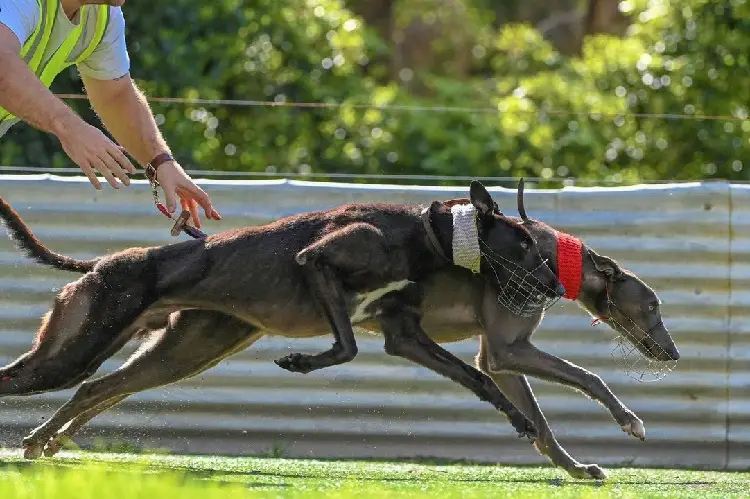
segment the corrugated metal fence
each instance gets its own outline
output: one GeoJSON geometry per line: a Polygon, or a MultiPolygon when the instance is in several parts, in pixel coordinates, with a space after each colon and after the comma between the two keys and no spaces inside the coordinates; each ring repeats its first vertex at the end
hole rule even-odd
{"type": "MultiPolygon", "coordinates": [[[[646,422],[647,442],[633,441],[622,432],[603,407],[568,389],[532,379],[541,405],[564,447],[580,461],[613,464],[747,468],[750,463],[750,188],[722,183],[696,183],[625,188],[568,188],[558,191],[531,190],[526,194],[528,214],[581,237],[599,251],[617,259],[654,286],[664,303],[665,320],[683,356],[673,374],[656,383],[638,384],[615,369],[609,353],[613,345],[608,327],[589,328],[588,316],[571,303],[560,301],[546,318],[535,342],[542,348],[598,372],[620,398],[646,422]]],[[[432,456],[518,463],[545,463],[490,406],[459,386],[416,365],[385,356],[381,337],[361,336],[359,356],[351,363],[303,376],[285,372],[271,362],[292,350],[318,351],[331,345],[328,337],[302,341],[267,338],[199,376],[168,387],[140,393],[93,420],[77,440],[87,442],[96,437],[177,451],[248,454],[266,452],[293,456],[370,457],[432,456]]],[[[154,210],[147,186],[142,181],[120,191],[98,193],[82,179],[0,176],[0,194],[17,208],[38,236],[54,250],[83,257],[137,245],[170,244],[169,222],[154,210]]],[[[467,189],[268,181],[204,182],[225,221],[206,223],[207,232],[268,221],[302,211],[324,209],[349,201],[425,202],[467,195],[467,189]]],[[[3,364],[25,351],[57,288],[69,281],[72,275],[35,266],[3,239],[0,243],[0,360],[3,364]]],[[[33,397],[0,399],[0,445],[17,447],[24,433],[48,415],[74,392],[68,390],[33,397]]],[[[471,363],[477,347],[476,339],[447,345],[451,351],[471,363]]],[[[515,213],[514,190],[492,189],[505,212],[515,213]]],[[[101,369],[113,370],[135,346],[130,346],[101,369]]]]}

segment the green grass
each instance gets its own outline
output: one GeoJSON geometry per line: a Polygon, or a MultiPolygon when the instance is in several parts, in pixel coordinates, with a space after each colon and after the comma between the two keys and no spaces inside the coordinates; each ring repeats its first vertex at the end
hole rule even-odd
{"type": "Polygon", "coordinates": [[[519,467],[472,465],[440,465],[424,463],[308,460],[296,459],[248,458],[80,453],[64,453],[62,458],[42,459],[33,463],[25,462],[17,452],[0,452],[0,499],[103,499],[111,497],[121,499],[179,499],[296,498],[365,499],[379,497],[403,497],[432,499],[497,498],[529,499],[544,498],[709,498],[750,497],[750,473],[732,473],[671,470],[609,469],[609,478],[604,482],[578,481],[566,478],[564,473],[551,467],[519,467]]]}

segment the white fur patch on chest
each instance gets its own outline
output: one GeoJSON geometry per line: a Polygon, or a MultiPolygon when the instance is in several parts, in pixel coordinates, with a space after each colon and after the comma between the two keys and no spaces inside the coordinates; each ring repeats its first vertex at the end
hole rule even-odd
{"type": "Polygon", "coordinates": [[[401,290],[407,287],[412,282],[408,280],[389,282],[386,286],[366,293],[361,293],[356,295],[354,301],[354,310],[351,314],[350,319],[352,324],[354,324],[370,319],[376,315],[377,311],[370,308],[372,304],[389,293],[401,290]]]}

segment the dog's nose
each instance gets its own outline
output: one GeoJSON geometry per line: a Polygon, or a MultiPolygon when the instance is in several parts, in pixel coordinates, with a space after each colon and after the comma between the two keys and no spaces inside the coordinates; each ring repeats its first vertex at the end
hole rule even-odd
{"type": "Polygon", "coordinates": [[[671,360],[675,360],[675,361],[680,359],[680,354],[675,345],[670,349],[669,353],[671,360]]]}
{"type": "Polygon", "coordinates": [[[560,283],[559,282],[555,290],[556,294],[561,297],[565,295],[566,291],[565,287],[560,283]]]}
{"type": "MultiPolygon", "coordinates": [[[[672,360],[676,361],[680,359],[680,354],[674,342],[670,339],[666,341],[666,345],[656,343],[662,347],[662,354],[666,353],[667,359],[664,360],[672,360]]],[[[666,333],[666,328],[664,330],[666,333]]]]}

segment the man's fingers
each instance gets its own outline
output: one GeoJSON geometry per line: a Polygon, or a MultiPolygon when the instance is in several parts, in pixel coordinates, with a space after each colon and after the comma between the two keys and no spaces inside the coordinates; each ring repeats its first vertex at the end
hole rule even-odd
{"type": "Polygon", "coordinates": [[[105,178],[112,187],[116,189],[120,189],[119,185],[110,171],[107,166],[101,158],[95,157],[91,162],[94,168],[96,168],[105,178]]]}
{"type": "Polygon", "coordinates": [[[130,185],[130,179],[126,172],[117,162],[112,155],[114,153],[107,151],[108,154],[103,154],[102,160],[112,174],[113,174],[125,185],[130,185]]]}
{"type": "Polygon", "coordinates": [[[174,188],[170,185],[164,185],[162,182],[161,186],[164,193],[166,204],[167,209],[170,213],[174,213],[176,208],[177,197],[174,188]]]}
{"type": "Polygon", "coordinates": [[[138,173],[137,171],[125,154],[125,150],[122,146],[116,145],[116,149],[111,152],[110,154],[124,170],[132,174],[138,173]]]}
{"type": "Polygon", "coordinates": [[[101,190],[102,188],[101,184],[95,174],[93,169],[87,164],[79,164],[79,166],[96,190],[101,190]]]}
{"type": "Polygon", "coordinates": [[[190,210],[191,217],[195,226],[200,229],[201,225],[200,218],[198,212],[198,205],[193,199],[187,201],[189,212],[190,210]]]}
{"type": "Polygon", "coordinates": [[[191,189],[190,193],[191,193],[194,201],[192,202],[197,202],[204,210],[205,214],[207,218],[214,218],[215,211],[213,207],[209,197],[206,192],[201,189],[202,188],[196,186],[195,189],[191,189]]]}

